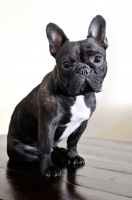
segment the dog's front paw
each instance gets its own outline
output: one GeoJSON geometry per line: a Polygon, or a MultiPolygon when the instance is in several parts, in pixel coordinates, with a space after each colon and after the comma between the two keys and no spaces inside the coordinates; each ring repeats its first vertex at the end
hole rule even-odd
{"type": "Polygon", "coordinates": [[[43,176],[49,178],[57,178],[61,176],[61,171],[55,166],[54,165],[50,166],[50,167],[45,169],[42,173],[43,176]]]}
{"type": "Polygon", "coordinates": [[[83,158],[79,156],[76,156],[70,159],[68,159],[68,164],[70,164],[72,166],[78,166],[85,165],[85,162],[83,158]]]}

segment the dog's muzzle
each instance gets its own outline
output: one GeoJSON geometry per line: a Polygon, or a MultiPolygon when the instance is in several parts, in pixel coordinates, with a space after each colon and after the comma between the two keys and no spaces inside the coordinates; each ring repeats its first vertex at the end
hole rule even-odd
{"type": "Polygon", "coordinates": [[[86,84],[86,91],[88,86],[89,85],[94,92],[100,92],[101,90],[102,85],[101,84],[99,73],[98,68],[94,67],[96,66],[91,66],[91,67],[88,65],[81,63],[79,63],[77,67],[75,72],[78,78],[84,80],[81,82],[85,82],[86,84]]]}

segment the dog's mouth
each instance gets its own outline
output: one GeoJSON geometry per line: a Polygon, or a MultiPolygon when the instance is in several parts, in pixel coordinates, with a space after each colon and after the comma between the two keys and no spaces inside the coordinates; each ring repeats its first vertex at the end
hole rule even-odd
{"type": "Polygon", "coordinates": [[[71,76],[70,81],[66,86],[67,90],[70,95],[75,95],[84,94],[89,92],[93,92],[97,93],[102,91],[102,84],[100,80],[99,74],[97,70],[92,70],[94,69],[86,70],[85,68],[85,74],[83,69],[82,68],[82,72],[80,68],[80,73],[78,73],[78,71],[73,73],[71,76]]]}
{"type": "Polygon", "coordinates": [[[87,93],[94,92],[96,93],[101,92],[101,89],[96,90],[88,84],[86,83],[82,84],[80,84],[79,87],[74,87],[74,86],[69,88],[67,87],[68,94],[73,95],[71,96],[78,95],[83,95],[87,93]]]}

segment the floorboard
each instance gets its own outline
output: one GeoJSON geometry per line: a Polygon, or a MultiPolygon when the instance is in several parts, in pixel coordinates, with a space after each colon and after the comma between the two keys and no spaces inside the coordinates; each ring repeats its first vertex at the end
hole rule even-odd
{"type": "MultiPolygon", "coordinates": [[[[39,163],[21,163],[10,161],[6,153],[6,135],[2,135],[0,138],[0,200],[39,200],[43,199],[48,200],[128,200],[132,199],[132,143],[128,142],[123,142],[101,139],[82,137],[79,143],[78,147],[80,155],[84,157],[86,163],[84,167],[77,168],[73,168],[66,166],[58,166],[62,171],[62,177],[57,180],[46,180],[41,176],[40,172],[39,163]]],[[[65,141],[61,143],[62,146],[66,146],[65,141]]]]}

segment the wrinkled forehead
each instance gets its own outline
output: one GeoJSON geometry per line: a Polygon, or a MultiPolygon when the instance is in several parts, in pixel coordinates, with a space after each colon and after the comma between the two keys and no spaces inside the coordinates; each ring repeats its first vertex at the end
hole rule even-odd
{"type": "Polygon", "coordinates": [[[105,49],[100,45],[98,41],[97,41],[93,38],[89,38],[85,40],[83,40],[79,42],[78,43],[80,47],[80,50],[85,53],[85,52],[92,51],[102,54],[103,57],[105,54],[105,49]]]}
{"type": "Polygon", "coordinates": [[[60,49],[57,54],[56,56],[56,60],[59,62],[61,62],[65,60],[73,60],[71,59],[75,60],[79,59],[80,55],[80,54],[85,53],[89,51],[94,51],[98,53],[102,54],[102,56],[105,56],[105,52],[104,48],[100,45],[99,44],[94,38],[88,38],[88,39],[76,42],[69,42],[69,41],[65,43],[64,44],[60,49]]]}
{"type": "Polygon", "coordinates": [[[78,44],[76,43],[78,42],[70,42],[68,41],[63,44],[63,45],[59,50],[56,55],[56,60],[57,64],[59,64],[65,61],[72,60],[70,61],[74,60],[72,59],[77,60],[80,54],[80,48],[78,44]]]}

